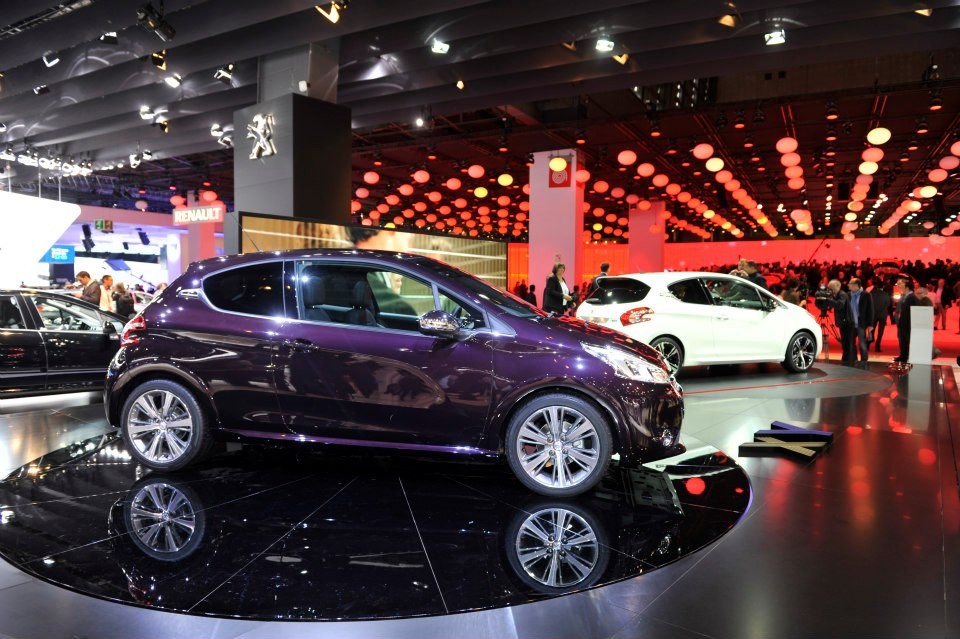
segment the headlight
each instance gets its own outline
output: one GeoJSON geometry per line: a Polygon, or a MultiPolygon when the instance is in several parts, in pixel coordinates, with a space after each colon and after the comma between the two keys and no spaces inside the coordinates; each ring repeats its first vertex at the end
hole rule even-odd
{"type": "Polygon", "coordinates": [[[672,382],[669,373],[658,365],[616,348],[595,346],[588,344],[581,344],[585,351],[603,361],[612,367],[617,375],[629,379],[660,384],[667,384],[672,382]]]}

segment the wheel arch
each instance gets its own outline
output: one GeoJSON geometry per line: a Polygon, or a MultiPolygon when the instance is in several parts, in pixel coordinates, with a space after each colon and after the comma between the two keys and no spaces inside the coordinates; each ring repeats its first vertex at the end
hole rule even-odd
{"type": "Polygon", "coordinates": [[[217,428],[220,422],[217,411],[210,400],[207,385],[203,382],[185,371],[175,366],[159,363],[143,364],[130,370],[114,384],[108,408],[108,420],[110,424],[116,426],[120,426],[120,413],[129,396],[144,382],[158,380],[167,380],[181,384],[189,391],[209,419],[209,424],[217,428]]]}

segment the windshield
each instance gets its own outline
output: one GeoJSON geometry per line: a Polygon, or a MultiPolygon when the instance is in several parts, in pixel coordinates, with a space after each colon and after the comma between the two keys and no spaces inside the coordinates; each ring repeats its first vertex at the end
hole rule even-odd
{"type": "Polygon", "coordinates": [[[544,312],[525,301],[505,291],[495,288],[483,281],[454,267],[428,259],[424,259],[418,263],[429,269],[438,276],[441,285],[444,280],[449,281],[467,290],[473,295],[495,306],[500,310],[513,316],[531,318],[543,316],[544,312]]]}

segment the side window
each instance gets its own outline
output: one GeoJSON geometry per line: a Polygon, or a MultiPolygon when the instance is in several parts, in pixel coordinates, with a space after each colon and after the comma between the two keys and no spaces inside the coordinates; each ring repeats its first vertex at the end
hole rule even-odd
{"type": "Polygon", "coordinates": [[[712,301],[707,297],[703,287],[698,279],[694,278],[673,283],[668,288],[671,294],[682,302],[686,303],[702,305],[711,305],[712,301]]]}
{"type": "Polygon", "coordinates": [[[705,281],[715,304],[722,306],[762,310],[763,306],[759,294],[749,283],[733,278],[721,278],[711,279],[707,278],[705,281]]]}
{"type": "Polygon", "coordinates": [[[282,270],[282,262],[276,261],[237,268],[212,275],[205,279],[203,285],[204,294],[215,307],[223,310],[247,314],[271,317],[282,317],[284,313],[282,270]]]}
{"type": "Polygon", "coordinates": [[[450,296],[445,291],[441,290],[439,291],[440,308],[456,317],[464,328],[469,329],[478,329],[486,326],[483,315],[480,311],[450,296]]]}
{"type": "Polygon", "coordinates": [[[103,329],[103,317],[99,311],[58,299],[47,297],[43,295],[37,295],[30,298],[36,307],[43,322],[44,329],[61,331],[65,330],[78,331],[99,331],[103,329]]]}
{"type": "Polygon", "coordinates": [[[413,277],[389,270],[372,270],[367,273],[366,278],[370,285],[380,314],[399,315],[416,318],[435,307],[431,286],[413,277]]]}
{"type": "Polygon", "coordinates": [[[7,329],[26,329],[25,325],[23,315],[15,297],[11,295],[0,295],[0,330],[7,329]]]}

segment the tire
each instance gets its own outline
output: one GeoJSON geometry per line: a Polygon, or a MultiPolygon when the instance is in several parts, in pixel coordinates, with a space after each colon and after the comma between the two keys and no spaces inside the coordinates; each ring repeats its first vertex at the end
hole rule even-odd
{"type": "Polygon", "coordinates": [[[590,510],[574,501],[564,500],[526,506],[515,514],[505,532],[504,547],[508,562],[516,577],[528,588],[537,593],[555,595],[582,590],[595,586],[605,575],[610,559],[610,548],[606,529],[590,510]]]}
{"type": "Polygon", "coordinates": [[[791,338],[786,349],[785,358],[781,364],[787,370],[793,373],[799,373],[806,372],[813,364],[816,358],[816,343],[814,339],[808,332],[800,331],[791,338]]]}
{"type": "Polygon", "coordinates": [[[667,364],[671,374],[675,376],[683,365],[684,357],[684,350],[680,343],[670,337],[662,336],[653,340],[650,344],[651,347],[659,352],[661,356],[667,364]]]}
{"type": "Polygon", "coordinates": [[[534,492],[551,497],[567,497],[581,494],[593,488],[605,474],[609,464],[612,446],[612,436],[607,421],[595,407],[584,399],[564,393],[550,393],[536,398],[522,405],[512,417],[507,429],[505,447],[508,464],[521,483],[534,492]],[[557,453],[561,455],[562,463],[555,463],[557,453]]]}
{"type": "Polygon", "coordinates": [[[124,499],[123,512],[124,524],[134,545],[145,555],[156,560],[173,562],[182,560],[195,552],[202,542],[205,530],[205,510],[196,493],[187,484],[175,482],[162,476],[150,476],[124,499]]]}
{"type": "Polygon", "coordinates": [[[134,389],[124,404],[120,419],[120,429],[128,450],[138,462],[154,470],[179,470],[203,458],[211,449],[212,439],[207,427],[205,414],[191,392],[181,384],[167,380],[155,380],[146,382],[134,389]]]}

